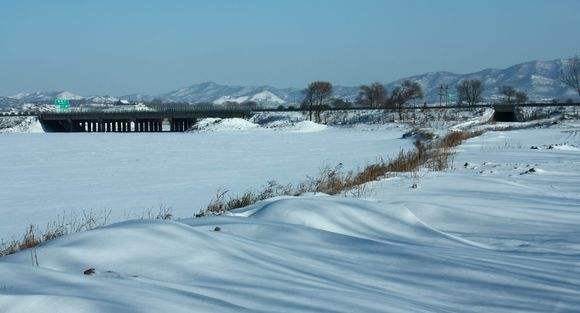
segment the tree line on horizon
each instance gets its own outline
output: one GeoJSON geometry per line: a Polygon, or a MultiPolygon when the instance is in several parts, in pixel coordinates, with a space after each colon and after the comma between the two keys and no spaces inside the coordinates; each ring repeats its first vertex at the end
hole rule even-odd
{"type": "MultiPolygon", "coordinates": [[[[415,102],[420,99],[424,100],[425,96],[422,86],[417,81],[406,80],[389,92],[380,82],[375,82],[368,85],[360,85],[359,90],[359,95],[354,103],[340,98],[333,98],[333,84],[327,81],[315,81],[309,84],[303,91],[304,98],[300,107],[303,111],[308,111],[309,119],[321,122],[321,113],[329,108],[349,108],[355,106],[398,110],[401,120],[403,108],[411,102],[415,102]]],[[[457,105],[473,106],[483,102],[484,84],[480,79],[467,79],[459,82],[455,87],[457,94],[457,105]]],[[[575,89],[580,97],[580,59],[576,55],[568,60],[560,75],[560,81],[569,87],[575,89]]],[[[516,89],[512,86],[503,86],[499,88],[499,93],[503,96],[502,101],[507,104],[523,104],[529,100],[527,93],[516,89]]],[[[448,86],[441,85],[441,90],[447,90],[448,86]]],[[[427,105],[426,100],[423,105],[427,105]]]]}

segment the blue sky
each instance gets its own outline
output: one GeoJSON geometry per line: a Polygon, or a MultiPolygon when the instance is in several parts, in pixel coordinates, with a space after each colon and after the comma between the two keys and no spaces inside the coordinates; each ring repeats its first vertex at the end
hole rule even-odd
{"type": "Polygon", "coordinates": [[[403,0],[399,1],[359,0],[258,0],[156,1],[0,0],[0,95],[8,95],[23,91],[52,90],[68,90],[85,95],[100,94],[158,93],[205,81],[244,85],[303,86],[309,81],[321,79],[344,85],[356,85],[372,81],[388,82],[409,75],[441,70],[464,73],[491,67],[500,68],[535,59],[555,59],[580,53],[580,0],[490,0],[484,1],[448,0],[403,0]]]}

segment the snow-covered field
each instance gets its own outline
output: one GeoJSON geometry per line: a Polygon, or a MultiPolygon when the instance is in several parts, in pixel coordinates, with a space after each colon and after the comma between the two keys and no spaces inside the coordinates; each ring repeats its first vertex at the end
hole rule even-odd
{"type": "Polygon", "coordinates": [[[147,134],[92,133],[0,134],[0,213],[0,238],[9,239],[16,235],[20,236],[28,224],[33,223],[42,227],[65,212],[92,210],[96,212],[112,209],[112,219],[139,216],[149,210],[157,211],[161,206],[171,208],[176,217],[191,217],[210,202],[220,187],[236,193],[259,188],[271,179],[283,183],[294,183],[306,179],[307,175],[315,176],[324,165],[335,166],[340,163],[353,169],[412,146],[412,140],[400,139],[406,129],[393,126],[374,131],[333,128],[312,132],[313,127],[305,127],[295,131],[252,129],[244,131],[219,131],[215,132],[147,134]]]}
{"type": "MultiPolygon", "coordinates": [[[[25,251],[0,259],[0,312],[378,312],[580,312],[580,123],[564,122],[558,125],[505,132],[490,132],[459,145],[453,170],[399,175],[368,185],[367,200],[317,195],[271,199],[224,216],[174,221],[130,221],[61,238],[37,248],[39,267],[31,266],[31,252],[25,251]],[[95,268],[93,276],[82,275],[89,268],[95,268]]],[[[17,153],[18,172],[30,175],[15,182],[33,195],[43,188],[32,189],[29,182],[42,179],[29,173],[40,171],[58,177],[77,177],[62,190],[81,186],[90,193],[75,198],[106,201],[108,193],[116,201],[138,195],[148,201],[151,193],[171,192],[166,181],[141,180],[148,175],[168,172],[185,180],[181,170],[169,171],[169,165],[198,150],[204,161],[211,155],[189,146],[194,142],[229,142],[228,149],[205,143],[214,157],[203,165],[225,170],[209,178],[201,175],[186,181],[216,182],[226,180],[233,186],[250,186],[261,179],[295,177],[317,169],[325,158],[353,164],[380,152],[396,151],[402,142],[395,131],[328,130],[316,133],[290,133],[263,131],[187,134],[172,137],[95,135],[85,147],[77,147],[87,135],[37,137],[43,148],[54,147],[49,154],[31,150],[33,139],[26,140],[28,155],[17,153]],[[139,188],[126,186],[125,169],[146,171],[132,180],[139,188]],[[132,152],[150,151],[149,157],[127,152],[120,144],[132,137],[132,152]],[[67,150],[73,155],[61,160],[52,160],[67,150]],[[132,190],[120,197],[113,187],[132,190]],[[167,160],[153,169],[146,168],[161,159],[167,160]],[[239,166],[224,165],[223,157],[239,166]],[[94,164],[96,169],[88,170],[86,164],[94,164]],[[49,162],[35,167],[34,162],[49,162]]],[[[1,200],[20,193],[9,183],[3,183],[1,200]]],[[[47,188],[43,197],[59,192],[52,184],[37,183],[47,188]]],[[[6,136],[3,142],[17,148],[16,137],[6,136]]],[[[25,214],[42,212],[39,206],[25,214]]],[[[196,164],[195,158],[186,159],[196,164]]]]}

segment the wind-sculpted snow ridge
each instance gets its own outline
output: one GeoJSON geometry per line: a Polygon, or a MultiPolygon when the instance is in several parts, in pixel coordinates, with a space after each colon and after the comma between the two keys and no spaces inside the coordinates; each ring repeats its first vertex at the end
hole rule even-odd
{"type": "Polygon", "coordinates": [[[268,200],[246,208],[233,211],[231,215],[253,217],[275,222],[299,225],[353,237],[387,243],[438,245],[439,244],[447,245],[457,243],[492,249],[492,247],[467,240],[439,231],[426,224],[413,214],[413,212],[403,205],[398,205],[386,207],[376,202],[356,200],[347,198],[333,198],[322,195],[318,197],[303,197],[295,198],[291,197],[268,200]]]}
{"type": "Polygon", "coordinates": [[[411,208],[399,203],[377,202],[326,196],[309,196],[298,198],[287,197],[269,200],[237,212],[233,215],[179,221],[131,221],[59,239],[37,249],[39,267],[30,267],[30,250],[1,259],[0,266],[2,285],[0,292],[0,311],[5,312],[113,312],[321,312],[574,312],[580,305],[580,274],[575,269],[576,257],[556,256],[504,251],[435,229],[417,217],[411,208]]]}

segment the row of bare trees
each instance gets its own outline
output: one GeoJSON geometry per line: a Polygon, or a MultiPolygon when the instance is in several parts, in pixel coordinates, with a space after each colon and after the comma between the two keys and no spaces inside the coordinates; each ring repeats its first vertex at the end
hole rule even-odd
{"type": "Polygon", "coordinates": [[[423,98],[424,94],[422,87],[418,82],[406,80],[401,83],[401,85],[394,88],[390,95],[383,85],[380,83],[376,82],[369,85],[364,85],[360,86],[358,100],[359,104],[372,107],[381,108],[394,108],[398,109],[400,118],[402,119],[402,110],[407,103],[423,98]]]}
{"type": "MultiPolygon", "coordinates": [[[[424,93],[420,84],[416,81],[406,80],[389,93],[382,83],[377,82],[367,85],[360,86],[359,95],[357,101],[359,105],[380,108],[398,109],[401,119],[403,109],[408,103],[424,98],[424,93]]],[[[316,81],[309,84],[307,88],[303,91],[304,97],[301,107],[309,112],[309,119],[321,122],[321,113],[331,106],[348,108],[351,104],[345,100],[333,98],[333,85],[327,81],[316,81]]],[[[456,87],[457,94],[459,103],[464,103],[471,106],[482,102],[485,89],[483,82],[477,79],[467,79],[460,82],[456,87]]],[[[561,81],[568,86],[576,90],[580,97],[580,60],[577,56],[567,60],[561,74],[561,81]]],[[[528,96],[525,92],[517,90],[511,86],[501,86],[498,91],[503,95],[505,103],[520,104],[528,101],[528,96]]]]}

